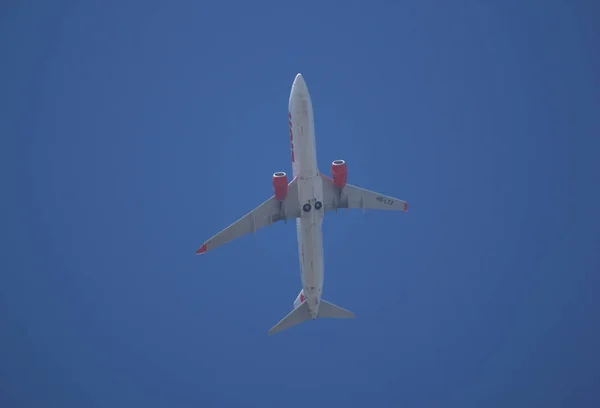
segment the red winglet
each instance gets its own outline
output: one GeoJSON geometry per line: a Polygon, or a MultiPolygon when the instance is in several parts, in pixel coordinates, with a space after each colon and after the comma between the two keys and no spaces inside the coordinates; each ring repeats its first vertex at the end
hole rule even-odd
{"type": "Polygon", "coordinates": [[[196,251],[196,254],[201,254],[206,252],[207,251],[206,244],[207,243],[203,244],[201,248],[196,251]]]}
{"type": "Polygon", "coordinates": [[[404,202],[404,211],[407,211],[408,207],[408,206],[407,202],[404,202]]]}

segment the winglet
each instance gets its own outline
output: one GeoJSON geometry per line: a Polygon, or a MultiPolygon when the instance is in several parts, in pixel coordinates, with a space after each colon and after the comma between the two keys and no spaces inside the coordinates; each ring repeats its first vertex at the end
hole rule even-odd
{"type": "Polygon", "coordinates": [[[196,249],[196,254],[201,254],[206,252],[207,250],[206,243],[202,245],[202,247],[197,250],[196,249]]]}
{"type": "Polygon", "coordinates": [[[406,202],[404,202],[404,211],[406,212],[408,209],[408,203],[406,202]]]}

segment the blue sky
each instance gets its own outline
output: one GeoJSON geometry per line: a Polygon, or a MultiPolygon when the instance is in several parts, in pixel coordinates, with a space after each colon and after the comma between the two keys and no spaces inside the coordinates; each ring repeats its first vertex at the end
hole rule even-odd
{"type": "Polygon", "coordinates": [[[518,407],[600,407],[599,301],[598,168],[600,88],[598,5],[591,1],[451,2],[429,0],[406,2],[198,2],[194,1],[8,2],[0,7],[2,176],[4,195],[0,284],[0,405],[4,407],[228,407],[303,406],[518,407]],[[324,219],[325,298],[355,312],[357,319],[312,321],[271,337],[266,331],[289,311],[300,287],[294,224],[278,224],[199,257],[193,254],[202,242],[269,197],[273,171],[291,171],[286,106],[295,74],[303,73],[313,100],[319,165],[327,173],[333,159],[347,160],[350,183],[408,200],[409,213],[345,212],[324,219]]]}

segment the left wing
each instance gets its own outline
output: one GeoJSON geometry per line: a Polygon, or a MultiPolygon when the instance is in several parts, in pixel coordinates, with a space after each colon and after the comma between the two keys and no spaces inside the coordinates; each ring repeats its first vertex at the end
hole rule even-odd
{"type": "Polygon", "coordinates": [[[336,210],[339,208],[359,208],[363,210],[370,209],[379,210],[408,211],[408,205],[406,201],[379,193],[368,190],[349,184],[347,184],[341,189],[335,186],[332,179],[326,175],[320,174],[323,181],[324,196],[323,201],[325,211],[336,210]]]}
{"type": "Polygon", "coordinates": [[[227,243],[251,232],[255,232],[259,229],[279,221],[300,218],[301,212],[298,196],[297,180],[295,179],[288,184],[288,193],[284,201],[278,201],[274,195],[244,216],[206,241],[196,252],[196,254],[201,254],[227,243]]]}

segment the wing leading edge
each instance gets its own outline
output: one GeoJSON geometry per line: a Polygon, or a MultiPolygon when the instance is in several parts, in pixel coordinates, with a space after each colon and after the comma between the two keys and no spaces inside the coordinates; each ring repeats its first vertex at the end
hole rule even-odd
{"type": "Polygon", "coordinates": [[[347,183],[342,189],[335,186],[332,179],[326,175],[320,174],[323,180],[324,196],[323,203],[326,211],[336,210],[340,208],[358,208],[363,210],[370,209],[378,210],[407,211],[409,206],[406,201],[362,188],[347,183]]]}
{"type": "Polygon", "coordinates": [[[301,213],[298,197],[297,179],[293,179],[288,185],[288,193],[284,201],[278,201],[274,195],[254,209],[218,233],[206,241],[196,252],[196,254],[201,254],[225,244],[235,239],[277,222],[300,217],[301,213]]]}

